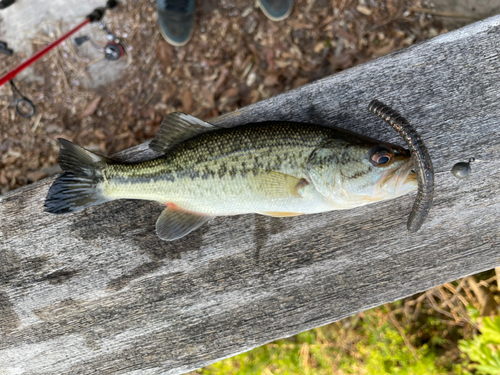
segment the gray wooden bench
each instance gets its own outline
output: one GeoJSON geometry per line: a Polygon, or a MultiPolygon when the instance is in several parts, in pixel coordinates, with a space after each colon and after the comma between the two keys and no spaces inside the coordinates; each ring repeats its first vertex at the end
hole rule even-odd
{"type": "MultiPolygon", "coordinates": [[[[179,241],[167,243],[157,239],[154,222],[164,207],[144,201],[115,201],[70,215],[56,216],[43,213],[43,204],[51,178],[0,197],[0,374],[180,374],[275,340],[347,317],[383,303],[394,301],[443,283],[500,265],[500,15],[436,38],[218,118],[213,122],[227,127],[265,120],[291,120],[339,126],[386,141],[402,143],[397,134],[387,125],[366,110],[371,99],[377,98],[394,107],[415,126],[429,148],[437,175],[434,207],[422,229],[414,235],[407,232],[406,221],[415,195],[354,210],[288,218],[272,218],[256,215],[219,218],[179,241]],[[476,157],[471,177],[458,181],[449,172],[454,163],[476,157]]],[[[119,154],[120,159],[143,160],[153,156],[145,144],[119,154]]]]}

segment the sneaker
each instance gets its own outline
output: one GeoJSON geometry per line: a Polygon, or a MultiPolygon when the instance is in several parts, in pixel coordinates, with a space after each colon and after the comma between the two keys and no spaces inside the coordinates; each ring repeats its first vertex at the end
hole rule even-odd
{"type": "Polygon", "coordinates": [[[274,21],[280,21],[288,17],[292,11],[293,5],[294,0],[258,0],[258,3],[261,9],[268,18],[274,21]]]}
{"type": "Polygon", "coordinates": [[[194,0],[156,0],[158,15],[158,22],[161,33],[166,41],[172,45],[177,46],[183,46],[189,41],[193,33],[195,2],[194,0]]]}

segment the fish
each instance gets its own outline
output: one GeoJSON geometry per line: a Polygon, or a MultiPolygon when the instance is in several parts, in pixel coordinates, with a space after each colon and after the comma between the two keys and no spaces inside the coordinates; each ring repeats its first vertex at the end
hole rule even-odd
{"type": "Polygon", "coordinates": [[[156,233],[162,240],[171,241],[184,237],[215,217],[254,213],[275,217],[286,217],[349,209],[399,197],[417,189],[417,181],[409,151],[399,145],[383,142],[337,127],[295,122],[275,121],[252,123],[231,128],[221,128],[184,113],[176,112],[165,117],[149,147],[159,155],[156,159],[135,163],[122,163],[107,157],[95,154],[65,139],[58,139],[60,147],[59,162],[63,172],[50,187],[45,203],[45,211],[54,214],[66,214],[117,199],[136,199],[156,201],[167,206],[156,221],[156,233]]]}

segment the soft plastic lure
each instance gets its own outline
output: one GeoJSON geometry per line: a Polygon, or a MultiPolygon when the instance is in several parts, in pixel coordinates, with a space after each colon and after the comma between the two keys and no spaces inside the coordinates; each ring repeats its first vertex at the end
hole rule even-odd
{"type": "Polygon", "coordinates": [[[434,174],[432,162],[429,154],[420,136],[407,120],[397,112],[381,102],[377,100],[373,100],[369,105],[368,110],[376,115],[391,125],[404,139],[410,151],[418,183],[418,193],[408,220],[407,227],[409,231],[414,232],[418,231],[427,217],[433,202],[434,188],[434,174]]]}

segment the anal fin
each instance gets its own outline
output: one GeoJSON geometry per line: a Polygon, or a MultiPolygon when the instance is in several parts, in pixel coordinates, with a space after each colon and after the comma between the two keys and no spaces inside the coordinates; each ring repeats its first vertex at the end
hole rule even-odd
{"type": "Polygon", "coordinates": [[[181,238],[193,231],[197,229],[212,218],[211,216],[200,215],[193,213],[170,207],[167,207],[158,218],[156,224],[156,230],[157,234],[162,240],[171,241],[181,238]]]}
{"type": "Polygon", "coordinates": [[[257,212],[258,214],[275,217],[290,217],[304,215],[303,213],[285,212],[257,212]]]}

